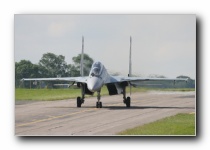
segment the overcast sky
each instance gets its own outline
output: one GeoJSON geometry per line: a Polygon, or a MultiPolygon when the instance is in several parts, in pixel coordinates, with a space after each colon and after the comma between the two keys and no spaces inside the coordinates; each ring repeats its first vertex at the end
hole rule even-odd
{"type": "Polygon", "coordinates": [[[129,57],[129,39],[132,35],[132,68],[133,74],[137,74],[145,77],[152,74],[163,75],[167,77],[176,77],[180,75],[187,75],[194,79],[196,76],[196,15],[15,15],[15,20],[14,24],[15,30],[15,62],[18,62],[23,59],[29,60],[33,63],[38,63],[44,53],[50,52],[55,54],[65,56],[66,63],[72,63],[72,57],[76,56],[81,53],[82,45],[82,36],[84,36],[84,51],[96,61],[101,61],[109,72],[119,72],[124,75],[128,75],[129,57]]]}

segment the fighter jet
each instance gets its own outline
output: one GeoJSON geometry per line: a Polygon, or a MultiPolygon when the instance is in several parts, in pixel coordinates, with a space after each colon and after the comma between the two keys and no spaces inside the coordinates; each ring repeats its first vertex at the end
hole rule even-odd
{"type": "Polygon", "coordinates": [[[81,59],[80,72],[81,76],[79,77],[68,77],[46,78],[23,78],[22,81],[66,81],[73,82],[73,84],[77,83],[77,87],[81,88],[81,98],[79,95],[76,100],[77,106],[77,107],[81,107],[85,100],[85,95],[93,95],[95,91],[96,93],[97,91],[97,97],[96,108],[102,108],[101,95],[100,96],[101,89],[104,85],[107,86],[108,91],[110,96],[111,95],[115,95],[122,94],[123,96],[123,102],[125,103],[126,107],[130,107],[131,101],[131,100],[130,96],[126,97],[126,87],[130,86],[130,94],[131,92],[131,86],[135,86],[135,82],[144,81],[167,81],[165,80],[172,81],[186,81],[189,79],[187,78],[173,78],[175,79],[167,78],[148,78],[136,77],[132,77],[131,70],[132,65],[131,60],[131,47],[132,39],[130,36],[130,44],[129,65],[129,72],[128,76],[123,77],[121,76],[111,76],[107,71],[105,67],[102,63],[98,61],[93,63],[90,71],[89,76],[83,76],[83,66],[84,44],[84,37],[82,37],[82,48],[81,59]]]}

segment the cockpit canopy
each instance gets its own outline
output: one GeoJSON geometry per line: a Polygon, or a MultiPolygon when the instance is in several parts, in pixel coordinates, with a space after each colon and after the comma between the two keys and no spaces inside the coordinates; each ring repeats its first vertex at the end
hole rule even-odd
{"type": "Polygon", "coordinates": [[[102,72],[103,66],[100,62],[97,62],[93,63],[93,64],[91,68],[90,75],[91,76],[100,76],[101,72],[102,72]]]}

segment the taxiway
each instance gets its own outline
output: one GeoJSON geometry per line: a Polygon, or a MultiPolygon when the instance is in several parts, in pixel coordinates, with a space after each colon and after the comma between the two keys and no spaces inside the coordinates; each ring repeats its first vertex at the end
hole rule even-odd
{"type": "Polygon", "coordinates": [[[44,136],[53,135],[57,136],[92,135],[114,135],[119,132],[129,128],[131,128],[151,122],[165,117],[174,115],[178,113],[194,113],[196,110],[196,103],[195,92],[159,92],[153,91],[155,92],[136,93],[132,93],[131,98],[131,107],[127,108],[123,102],[122,95],[114,96],[102,96],[101,100],[103,104],[103,108],[96,108],[96,97],[86,98],[84,103],[81,108],[76,108],[76,100],[74,99],[54,101],[16,101],[15,108],[15,136],[44,136]]]}

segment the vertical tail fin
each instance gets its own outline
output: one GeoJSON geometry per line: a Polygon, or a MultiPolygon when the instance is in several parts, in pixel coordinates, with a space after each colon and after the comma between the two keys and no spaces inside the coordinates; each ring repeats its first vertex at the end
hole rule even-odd
{"type": "MultiPolygon", "coordinates": [[[[132,75],[132,63],[131,56],[132,42],[132,38],[130,35],[130,48],[129,61],[129,72],[128,76],[131,77],[132,75]]],[[[130,96],[131,94],[131,83],[129,83],[130,91],[130,96]]]]}
{"type": "Polygon", "coordinates": [[[132,46],[131,48],[132,42],[132,37],[130,35],[130,48],[129,61],[129,76],[132,76],[132,67],[131,54],[131,50],[132,46]]]}
{"type": "Polygon", "coordinates": [[[83,64],[84,58],[84,38],[82,35],[82,50],[81,55],[80,68],[80,73],[83,78],[84,75],[84,73],[83,70],[84,72],[83,67],[84,62],[83,64]]]}

